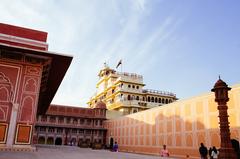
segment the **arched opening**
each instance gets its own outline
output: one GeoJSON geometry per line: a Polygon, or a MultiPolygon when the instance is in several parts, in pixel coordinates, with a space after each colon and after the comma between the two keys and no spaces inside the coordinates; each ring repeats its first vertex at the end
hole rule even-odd
{"type": "Polygon", "coordinates": [[[136,96],[136,100],[139,100],[139,96],[136,96]]]}
{"type": "Polygon", "coordinates": [[[145,97],[143,97],[143,101],[145,101],[145,97]]]}
{"type": "Polygon", "coordinates": [[[114,141],[113,138],[110,138],[110,150],[112,150],[114,141]]]}
{"type": "Polygon", "coordinates": [[[131,96],[129,94],[127,98],[129,100],[131,100],[131,96]]]}
{"type": "Polygon", "coordinates": [[[42,136],[38,138],[38,144],[45,144],[45,137],[42,136]]]}
{"type": "Polygon", "coordinates": [[[166,104],[168,104],[168,99],[166,99],[166,104]]]}
{"type": "Polygon", "coordinates": [[[52,145],[54,144],[54,140],[53,137],[48,137],[47,140],[47,144],[52,145]]]}
{"type": "Polygon", "coordinates": [[[159,98],[158,101],[158,103],[161,103],[161,98],[159,98]]]}
{"type": "Polygon", "coordinates": [[[165,102],[165,100],[163,98],[162,101],[163,105],[165,102]]]}
{"type": "Polygon", "coordinates": [[[138,112],[135,108],[133,111],[133,113],[137,113],[138,112]]]}
{"type": "Polygon", "coordinates": [[[62,145],[62,138],[58,137],[57,139],[56,137],[55,144],[56,145],[62,145]]]}
{"type": "Polygon", "coordinates": [[[148,102],[150,102],[150,97],[148,97],[148,102]]]}
{"type": "Polygon", "coordinates": [[[151,102],[154,102],[154,97],[152,97],[151,100],[151,102]]]}
{"type": "Polygon", "coordinates": [[[235,139],[231,139],[231,143],[233,148],[236,153],[239,151],[239,141],[235,139]]]}
{"type": "Polygon", "coordinates": [[[155,99],[155,103],[159,102],[158,101],[157,96],[155,99]]]}
{"type": "Polygon", "coordinates": [[[77,142],[76,138],[72,138],[71,141],[71,146],[75,146],[76,144],[76,140],[77,142]]]}

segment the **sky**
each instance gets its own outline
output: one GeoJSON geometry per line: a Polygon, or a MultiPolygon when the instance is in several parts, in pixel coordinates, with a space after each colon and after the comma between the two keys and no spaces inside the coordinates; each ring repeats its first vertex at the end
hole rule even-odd
{"type": "Polygon", "coordinates": [[[98,80],[97,74],[105,62],[114,69],[121,58],[122,60],[122,71],[143,75],[145,88],[159,90],[174,92],[180,100],[204,93],[209,92],[218,78],[218,74],[228,85],[240,84],[240,1],[236,0],[194,0],[109,0],[1,0],[0,11],[0,22],[44,31],[48,32],[48,37],[49,51],[67,54],[73,56],[73,60],[60,87],[53,100],[52,103],[57,104],[75,106],[87,106],[86,103],[96,91],[96,84],[98,80]]]}

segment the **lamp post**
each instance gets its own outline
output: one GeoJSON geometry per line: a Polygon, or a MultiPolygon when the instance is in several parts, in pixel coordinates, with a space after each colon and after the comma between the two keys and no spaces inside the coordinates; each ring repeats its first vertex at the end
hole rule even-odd
{"type": "Polygon", "coordinates": [[[219,80],[215,83],[214,87],[211,91],[215,93],[215,103],[216,101],[218,105],[219,115],[219,120],[220,130],[221,144],[218,158],[223,159],[235,159],[237,158],[235,153],[232,147],[230,137],[230,133],[228,117],[227,109],[228,109],[227,103],[229,100],[228,95],[228,91],[232,89],[223,81],[222,81],[219,76],[219,80]]]}

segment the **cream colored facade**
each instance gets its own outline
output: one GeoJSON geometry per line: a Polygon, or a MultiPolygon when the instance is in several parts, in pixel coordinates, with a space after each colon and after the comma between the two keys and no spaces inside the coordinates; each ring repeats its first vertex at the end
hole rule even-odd
{"type": "Polygon", "coordinates": [[[122,72],[118,72],[112,69],[105,65],[103,69],[99,73],[99,80],[96,86],[97,90],[96,94],[90,99],[88,103],[89,107],[93,107],[96,102],[100,100],[106,103],[108,110],[113,110],[120,111],[123,115],[135,113],[144,110],[155,107],[162,106],[162,105],[174,102],[177,99],[175,94],[167,92],[145,89],[142,88],[146,85],[143,82],[143,77],[140,75],[129,73],[122,72]]]}
{"type": "MultiPolygon", "coordinates": [[[[163,144],[166,144],[170,152],[170,156],[174,156],[180,158],[186,158],[186,154],[193,158],[199,158],[199,154],[198,149],[201,142],[203,142],[208,148],[211,146],[215,146],[219,149],[220,143],[219,121],[218,116],[217,104],[214,100],[215,98],[214,93],[208,93],[198,96],[168,104],[137,113],[105,121],[104,125],[108,130],[107,135],[107,139],[113,138],[119,145],[120,151],[124,151],[158,155],[163,144]]],[[[232,87],[232,89],[229,93],[228,112],[231,132],[231,138],[240,141],[240,84],[239,84],[232,87]]]]}

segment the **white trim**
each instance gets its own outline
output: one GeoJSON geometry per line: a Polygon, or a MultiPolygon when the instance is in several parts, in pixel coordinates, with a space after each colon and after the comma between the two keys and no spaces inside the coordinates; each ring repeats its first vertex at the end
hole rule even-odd
{"type": "Polygon", "coordinates": [[[44,47],[47,51],[48,47],[48,44],[45,42],[34,40],[20,37],[9,35],[0,33],[0,40],[4,40],[8,41],[13,42],[24,44],[38,47],[44,47]]]}

